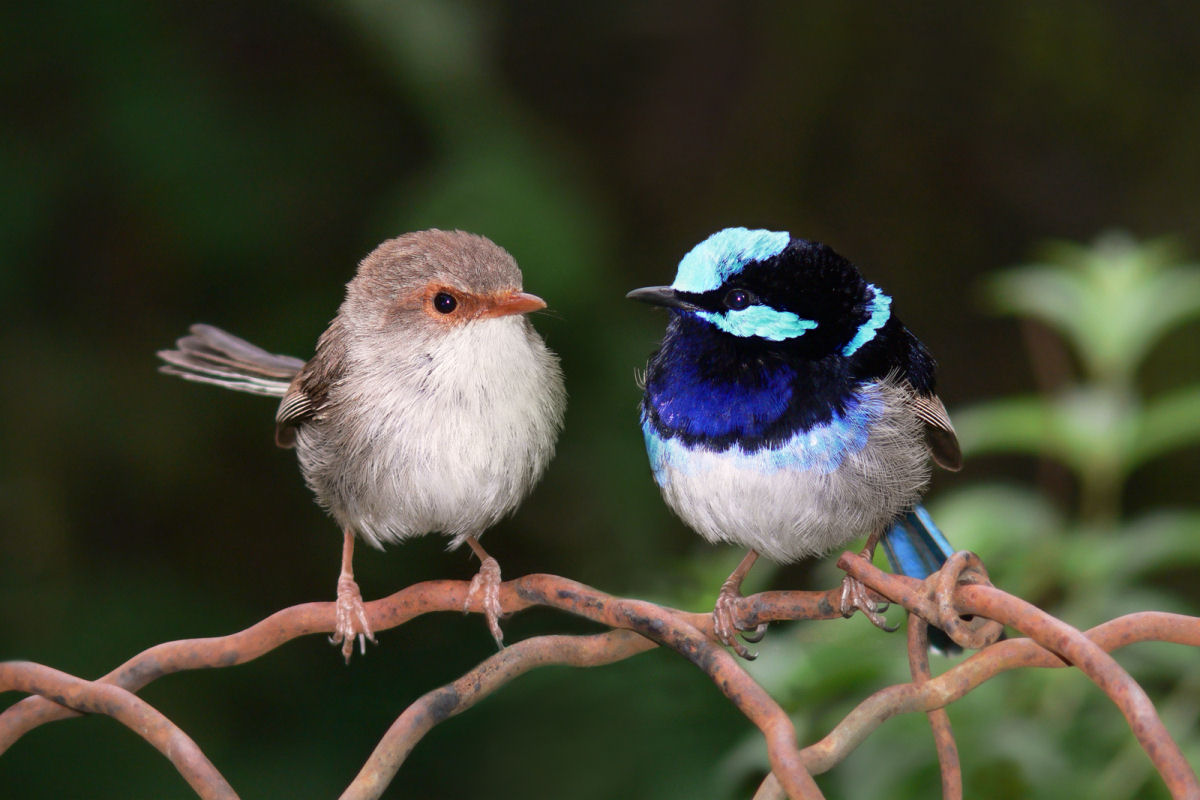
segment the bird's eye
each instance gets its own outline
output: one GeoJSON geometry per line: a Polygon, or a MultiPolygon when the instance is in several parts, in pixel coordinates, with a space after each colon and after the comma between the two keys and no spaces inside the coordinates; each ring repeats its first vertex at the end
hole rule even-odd
{"type": "Polygon", "coordinates": [[[440,314],[448,314],[452,312],[456,309],[458,302],[454,296],[446,292],[438,292],[433,299],[433,306],[440,314]]]}
{"type": "Polygon", "coordinates": [[[747,308],[753,302],[753,296],[748,291],[741,289],[731,289],[725,296],[723,301],[727,308],[734,310],[741,310],[747,308]]]}

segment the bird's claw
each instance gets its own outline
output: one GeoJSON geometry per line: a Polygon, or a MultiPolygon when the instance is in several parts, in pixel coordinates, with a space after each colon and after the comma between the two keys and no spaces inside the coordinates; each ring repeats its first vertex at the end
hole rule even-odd
{"type": "Polygon", "coordinates": [[[463,605],[464,614],[468,612],[472,603],[478,593],[482,592],[481,606],[490,631],[498,647],[503,647],[503,634],[499,622],[502,612],[499,596],[501,573],[499,565],[495,558],[489,557],[482,560],[479,571],[472,580],[463,605]]]}
{"type": "Polygon", "coordinates": [[[738,588],[728,582],[721,587],[713,612],[714,632],[717,638],[725,645],[731,647],[738,656],[749,661],[757,659],[758,654],[749,650],[741,640],[752,643],[760,642],[766,634],[767,623],[760,624],[752,630],[739,627],[737,621],[738,602],[742,597],[738,588]]]}
{"type": "Polygon", "coordinates": [[[368,622],[359,587],[352,577],[344,575],[338,581],[337,592],[335,630],[329,639],[332,644],[340,644],[343,657],[348,664],[357,638],[361,651],[365,655],[366,641],[377,642],[368,622]]]}
{"type": "Polygon", "coordinates": [[[887,632],[895,632],[899,626],[889,625],[882,613],[888,609],[889,603],[876,601],[870,591],[862,582],[847,575],[843,581],[841,597],[841,613],[843,617],[848,618],[852,616],[856,610],[860,611],[877,627],[887,632]]]}
{"type": "Polygon", "coordinates": [[[758,625],[753,632],[743,631],[740,634],[743,640],[750,643],[757,643],[762,641],[766,634],[769,624],[764,622],[758,625]]]}

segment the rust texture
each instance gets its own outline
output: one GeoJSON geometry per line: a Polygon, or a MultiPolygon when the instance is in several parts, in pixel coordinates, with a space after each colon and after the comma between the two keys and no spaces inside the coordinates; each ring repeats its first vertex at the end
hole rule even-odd
{"type": "MultiPolygon", "coordinates": [[[[962,800],[963,794],[961,769],[957,748],[948,714],[944,707],[925,711],[933,732],[940,768],[943,796],[947,800],[962,800]]],[[[932,678],[929,662],[929,640],[927,623],[919,617],[911,617],[908,632],[908,657],[914,684],[920,686],[932,678]]]]}
{"type": "MultiPolygon", "coordinates": [[[[881,572],[860,556],[846,553],[838,565],[886,601],[910,611],[908,654],[913,682],[884,688],[864,700],[821,740],[801,750],[789,716],[714,638],[711,613],[686,612],[639,600],[616,597],[560,576],[534,574],[503,583],[499,602],[507,615],[539,604],[590,619],[612,630],[588,636],[542,635],[508,646],[453,682],[431,691],[401,712],[342,796],[348,800],[379,797],[423,736],[437,724],[465,710],[529,670],[551,664],[585,667],[613,663],[661,645],[674,650],[706,673],[722,693],[764,734],[772,769],[754,797],[763,799],[822,797],[812,776],[833,768],[885,720],[900,713],[928,713],[941,766],[944,797],[963,797],[956,743],[943,708],[1002,671],[1034,667],[1076,667],[1098,685],[1120,709],[1174,797],[1200,798],[1196,776],[1166,732],[1145,693],[1106,652],[1137,642],[1155,640],[1200,647],[1200,618],[1149,611],[1119,618],[1084,633],[991,586],[977,557],[962,552],[924,582],[881,572]],[[980,651],[935,678],[929,671],[926,622],[942,628],[959,644],[980,651]],[[998,642],[1006,624],[1029,637],[998,642]]],[[[31,694],[0,714],[0,755],[30,729],[83,713],[106,713],[138,732],[168,757],[201,798],[233,798],[234,792],[189,737],[134,694],[155,679],[184,670],[229,666],[248,662],[300,636],[332,632],[334,603],[310,603],[283,609],[247,629],[227,636],[169,642],[145,650],[96,681],[87,681],[38,665],[21,662],[0,663],[0,690],[31,694]]],[[[469,584],[459,581],[432,581],[414,585],[365,606],[374,631],[391,629],[427,612],[463,610],[469,584]]],[[[771,591],[743,598],[736,609],[740,627],[751,628],[765,621],[839,619],[840,586],[825,592],[771,591]]]]}
{"type": "Polygon", "coordinates": [[[237,794],[201,751],[194,741],[160,712],[134,694],[114,685],[89,682],[43,665],[20,661],[0,662],[0,690],[15,690],[47,698],[78,711],[112,717],[139,735],[170,760],[180,774],[200,797],[206,800],[237,800],[237,794]]]}
{"type": "Polygon", "coordinates": [[[1174,797],[1200,798],[1200,782],[1164,726],[1148,696],[1132,677],[1099,645],[1081,631],[1014,596],[992,587],[976,555],[959,551],[939,571],[922,582],[881,572],[860,556],[845,552],[838,562],[839,567],[880,593],[885,599],[903,604],[909,611],[946,630],[953,639],[968,648],[970,642],[995,645],[1005,624],[1017,629],[1043,649],[1081,671],[1102,689],[1126,718],[1134,734],[1174,797]]]}
{"type": "Polygon", "coordinates": [[[606,633],[587,636],[544,636],[528,639],[508,646],[451,684],[429,692],[410,705],[391,726],[355,779],[341,796],[341,800],[372,800],[381,796],[409,754],[424,735],[437,724],[464,711],[506,683],[533,668],[554,664],[581,667],[598,666],[615,662],[652,648],[654,643],[628,630],[615,630],[606,633]]]}

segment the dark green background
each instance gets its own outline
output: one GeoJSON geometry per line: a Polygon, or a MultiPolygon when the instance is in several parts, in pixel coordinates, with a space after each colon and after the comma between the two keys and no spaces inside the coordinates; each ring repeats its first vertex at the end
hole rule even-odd
{"type": "MultiPolygon", "coordinates": [[[[636,423],[635,371],[655,345],[665,318],[622,299],[631,287],[668,282],[682,253],[713,231],[731,225],[773,227],[831,243],[895,297],[895,308],[939,358],[942,396],[954,408],[1035,386],[1016,324],[987,315],[977,291],[981,276],[1022,259],[1046,236],[1086,240],[1115,225],[1142,237],[1177,234],[1191,251],[1200,240],[1200,7],[1193,4],[559,3],[539,2],[145,3],[11,3],[0,15],[4,120],[0,134],[0,658],[25,658],[93,677],[158,641],[233,632],[288,604],[332,598],[341,537],[304,490],[291,454],[272,446],[272,402],[158,376],[153,354],[198,320],[223,326],[274,351],[309,356],[359,259],[383,238],[424,226],[459,227],[491,236],[519,259],[527,287],[551,304],[534,322],[562,359],[571,401],[557,459],[528,503],[484,540],[508,575],[554,571],[610,591],[705,608],[737,554],[706,547],[667,513],[651,481],[636,423]]],[[[696,669],[670,654],[653,653],[601,670],[543,669],[433,732],[404,767],[387,797],[726,797],[721,759],[750,738],[748,726],[696,669]]],[[[332,798],[348,783],[392,719],[418,695],[459,675],[494,650],[481,620],[446,614],[381,634],[379,645],[347,668],[321,638],[293,642],[248,667],[167,677],[142,694],[193,736],[243,797],[332,798]]],[[[188,789],[155,751],[108,719],[84,719],[36,730],[0,759],[0,797],[188,797],[188,789]]],[[[380,553],[359,550],[358,572],[365,595],[376,598],[420,579],[471,576],[474,564],[432,537],[380,553]]],[[[1194,451],[1137,473],[1125,501],[1131,509],[1192,502],[1199,463],[1194,451]]],[[[1151,361],[1142,377],[1151,389],[1200,372],[1194,325],[1151,361]]],[[[589,627],[548,612],[529,612],[506,622],[508,638],[589,627]]],[[[937,489],[1030,471],[1027,462],[982,459],[937,489]]],[[[776,586],[815,586],[806,567],[777,573],[776,586]]],[[[849,685],[844,698],[863,698],[878,685],[849,685]]],[[[903,658],[898,637],[886,657],[903,658]]]]}

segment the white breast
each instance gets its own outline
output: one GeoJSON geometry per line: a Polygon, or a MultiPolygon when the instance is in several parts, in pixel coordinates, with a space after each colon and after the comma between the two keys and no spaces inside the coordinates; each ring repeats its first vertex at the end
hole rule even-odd
{"type": "Polygon", "coordinates": [[[516,507],[540,476],[552,456],[565,405],[565,393],[557,360],[522,316],[477,320],[449,331],[427,350],[383,359],[375,351],[356,354],[349,378],[331,389],[330,404],[342,412],[343,425],[331,426],[328,415],[301,428],[296,447],[310,488],[343,526],[352,527],[374,546],[434,531],[452,536],[456,547],[469,535],[478,535],[516,507]],[[391,391],[376,391],[379,386],[392,386],[391,391]]]}
{"type": "Polygon", "coordinates": [[[747,454],[736,445],[722,452],[686,447],[676,438],[664,440],[648,432],[647,446],[656,477],[666,502],[688,525],[710,541],[730,543],[754,550],[780,563],[825,553],[842,544],[881,530],[897,514],[915,503],[929,478],[929,460],[920,423],[907,407],[905,390],[892,384],[869,386],[863,421],[867,441],[857,448],[852,444],[831,455],[826,431],[817,430],[776,447],[747,454]],[[823,448],[813,456],[814,441],[823,448]]]}

